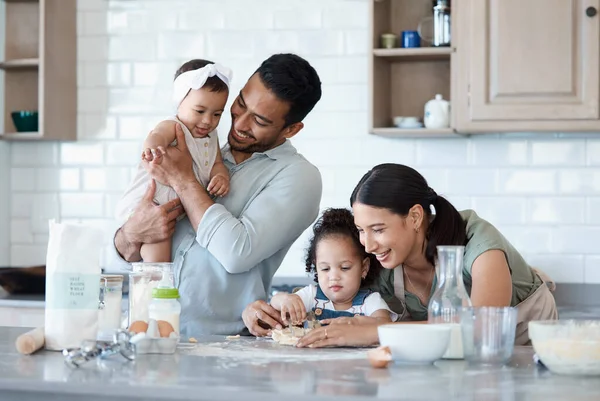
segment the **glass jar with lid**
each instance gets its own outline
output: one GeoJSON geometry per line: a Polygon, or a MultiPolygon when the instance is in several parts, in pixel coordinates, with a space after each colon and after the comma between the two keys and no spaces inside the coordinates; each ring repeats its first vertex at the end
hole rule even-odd
{"type": "Polygon", "coordinates": [[[136,321],[143,321],[147,323],[149,318],[148,311],[149,306],[152,300],[152,290],[158,286],[160,282],[167,283],[167,287],[174,287],[173,282],[173,263],[132,263],[133,270],[129,275],[129,325],[136,321]]]}
{"type": "Polygon", "coordinates": [[[122,314],[122,299],[123,275],[101,275],[100,280],[99,306],[98,319],[98,330],[97,339],[103,341],[111,341],[115,331],[121,328],[122,314]]]}

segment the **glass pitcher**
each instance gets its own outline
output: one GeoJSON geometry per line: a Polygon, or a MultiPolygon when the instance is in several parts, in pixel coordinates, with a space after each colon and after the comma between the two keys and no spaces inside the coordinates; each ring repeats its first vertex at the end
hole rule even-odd
{"type": "Polygon", "coordinates": [[[451,341],[444,358],[449,359],[462,359],[463,355],[462,336],[461,332],[460,319],[462,308],[471,306],[471,302],[464,285],[463,278],[463,264],[464,246],[437,246],[437,258],[438,264],[436,268],[438,276],[437,288],[430,300],[428,307],[428,323],[440,323],[452,325],[451,341]]]}
{"type": "Polygon", "coordinates": [[[152,290],[161,284],[166,287],[173,287],[173,263],[132,263],[133,272],[129,274],[129,303],[128,326],[135,321],[143,321],[148,322],[149,316],[149,306],[152,300],[152,290]]]}

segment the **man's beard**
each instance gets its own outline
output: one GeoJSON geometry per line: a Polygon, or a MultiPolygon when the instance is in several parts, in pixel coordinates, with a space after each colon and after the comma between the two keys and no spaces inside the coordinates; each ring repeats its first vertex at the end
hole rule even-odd
{"type": "Polygon", "coordinates": [[[277,140],[276,138],[272,141],[268,143],[261,143],[259,142],[247,145],[243,145],[239,143],[233,139],[233,135],[231,132],[228,136],[228,143],[231,149],[238,152],[250,154],[255,153],[262,153],[273,148],[277,140]]]}

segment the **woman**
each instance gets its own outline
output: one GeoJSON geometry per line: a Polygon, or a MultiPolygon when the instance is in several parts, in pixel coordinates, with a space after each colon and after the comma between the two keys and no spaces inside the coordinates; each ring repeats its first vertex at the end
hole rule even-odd
{"type": "MultiPolygon", "coordinates": [[[[385,270],[381,273],[377,288],[393,311],[399,314],[404,321],[422,322],[427,320],[427,305],[434,290],[436,249],[438,245],[465,245],[463,280],[474,306],[516,306],[518,310],[516,345],[528,344],[527,323],[532,320],[557,319],[555,300],[542,273],[531,268],[517,251],[494,226],[482,219],[472,210],[459,212],[446,200],[429,187],[424,177],[410,167],[394,164],[382,164],[374,168],[363,177],[354,190],[350,200],[361,241],[367,252],[375,254],[385,270]]],[[[298,346],[359,346],[376,344],[378,339],[376,326],[352,325],[324,327],[311,332],[299,342],[298,346]]]]}

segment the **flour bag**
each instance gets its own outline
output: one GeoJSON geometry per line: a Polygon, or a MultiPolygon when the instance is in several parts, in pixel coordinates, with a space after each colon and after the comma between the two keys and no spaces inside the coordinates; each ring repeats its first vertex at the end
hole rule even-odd
{"type": "Polygon", "coordinates": [[[99,263],[100,252],[102,247],[102,232],[97,229],[79,225],[57,223],[51,219],[49,230],[49,238],[46,262],[45,330],[45,345],[47,350],[62,350],[66,348],[79,348],[83,340],[95,340],[97,335],[99,295],[101,269],[99,263]]]}

